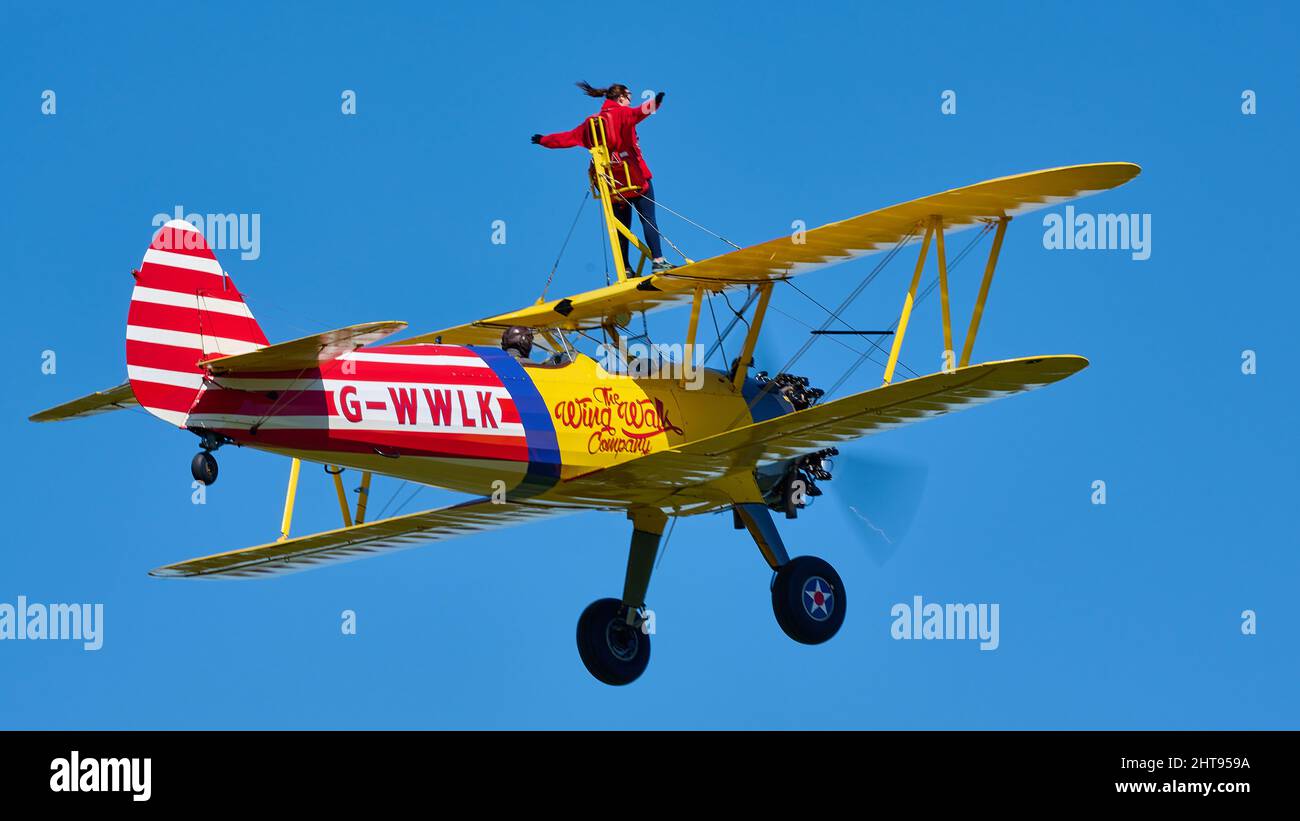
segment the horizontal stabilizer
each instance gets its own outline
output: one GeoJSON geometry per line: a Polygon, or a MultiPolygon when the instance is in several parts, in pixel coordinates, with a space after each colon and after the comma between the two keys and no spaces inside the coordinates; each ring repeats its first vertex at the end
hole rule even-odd
{"type": "Polygon", "coordinates": [[[90,416],[110,411],[139,406],[129,383],[125,383],[116,387],[84,396],[42,411],[29,417],[32,422],[46,422],[59,421],[90,416]]]}
{"type": "Polygon", "coordinates": [[[321,361],[328,361],[384,338],[405,328],[407,323],[400,321],[382,321],[354,325],[269,346],[245,353],[204,359],[198,364],[213,374],[246,373],[285,371],[316,367],[321,361]]]}

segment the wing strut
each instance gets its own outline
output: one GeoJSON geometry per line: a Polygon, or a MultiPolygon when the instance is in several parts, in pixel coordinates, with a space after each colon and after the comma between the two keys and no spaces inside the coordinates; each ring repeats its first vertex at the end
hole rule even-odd
{"type": "Polygon", "coordinates": [[[902,342],[906,332],[912,309],[915,303],[917,289],[923,272],[928,250],[934,230],[934,222],[927,225],[924,238],[922,242],[917,262],[902,309],[892,344],[884,375],[884,384],[890,384],[901,350],[902,342]]]}
{"type": "Polygon", "coordinates": [[[749,362],[753,354],[764,317],[773,289],[773,282],[768,282],[759,286],[759,298],[745,341],[740,357],[737,361],[733,382],[735,390],[740,391],[746,377],[749,362]]]}
{"type": "Polygon", "coordinates": [[[984,307],[990,288],[1009,218],[1005,216],[999,219],[994,239],[974,308],[971,321],[967,333],[958,367],[966,367],[969,363],[975,340],[982,317],[984,307]]]}
{"type": "MultiPolygon", "coordinates": [[[[955,360],[948,286],[948,269],[944,241],[944,224],[941,216],[933,216],[928,221],[915,268],[899,317],[882,383],[888,385],[892,380],[913,308],[917,302],[916,293],[925,265],[931,237],[935,239],[941,307],[945,373],[968,365],[976,338],[1010,216],[997,218],[995,235],[959,361],[955,360]]],[[[964,252],[958,255],[959,262],[964,252]]]]}
{"type": "Polygon", "coordinates": [[[292,461],[285,502],[280,535],[277,542],[285,542],[289,537],[295,502],[298,482],[300,474],[301,462],[300,458],[293,458],[292,461]]]}
{"type": "MultiPolygon", "coordinates": [[[[291,465],[280,532],[277,542],[284,542],[289,539],[296,498],[297,489],[301,468],[301,459],[293,458],[291,465]]],[[[339,505],[344,528],[354,527],[354,519],[350,512],[342,479],[345,468],[326,464],[323,469],[332,477],[339,505]]],[[[364,524],[368,500],[368,495],[372,475],[370,471],[363,471],[361,485],[356,490],[359,495],[355,517],[355,525],[364,524]]]]}
{"type": "Polygon", "coordinates": [[[701,307],[703,299],[704,290],[703,286],[696,286],[694,293],[687,335],[683,353],[683,370],[680,387],[685,388],[686,384],[694,379],[696,340],[701,307]]]}

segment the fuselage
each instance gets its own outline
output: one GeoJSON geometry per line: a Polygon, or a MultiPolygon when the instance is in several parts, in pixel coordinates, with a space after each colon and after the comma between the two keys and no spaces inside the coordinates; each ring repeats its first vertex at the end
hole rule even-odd
{"type": "Polygon", "coordinates": [[[794,409],[779,392],[771,391],[749,409],[760,387],[752,378],[737,392],[727,374],[707,369],[691,378],[638,378],[610,372],[582,353],[558,364],[523,361],[493,347],[447,345],[394,345],[361,349],[302,373],[259,373],[209,378],[187,417],[188,428],[217,432],[238,444],[317,462],[345,466],[478,495],[504,491],[513,499],[546,495],[560,482],[794,409]]]}

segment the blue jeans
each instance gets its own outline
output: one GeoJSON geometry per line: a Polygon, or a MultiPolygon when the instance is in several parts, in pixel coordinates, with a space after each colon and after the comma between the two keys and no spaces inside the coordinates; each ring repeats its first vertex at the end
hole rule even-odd
{"type": "MultiPolygon", "coordinates": [[[[661,235],[658,229],[655,211],[653,181],[647,182],[644,194],[629,201],[618,199],[613,203],[613,212],[617,219],[630,230],[631,226],[631,213],[634,207],[640,218],[646,245],[650,250],[653,259],[662,257],[661,235]]],[[[628,240],[620,234],[620,241],[623,257],[629,270],[635,268],[628,256],[628,240]]]]}

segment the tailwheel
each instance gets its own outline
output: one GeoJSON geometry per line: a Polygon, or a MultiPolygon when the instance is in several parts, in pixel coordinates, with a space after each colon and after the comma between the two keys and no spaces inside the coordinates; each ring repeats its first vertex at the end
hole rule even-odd
{"type": "Polygon", "coordinates": [[[846,598],[843,582],[832,566],[822,559],[811,556],[800,556],[779,567],[774,576],[771,589],[773,609],[778,623],[784,632],[795,641],[806,644],[819,644],[829,640],[838,632],[845,618],[846,598]]]}
{"type": "Polygon", "coordinates": [[[639,678],[647,667],[650,655],[650,636],[640,628],[640,619],[634,615],[634,624],[627,624],[628,608],[618,599],[606,598],[595,601],[584,610],[577,624],[577,644],[582,661],[590,673],[601,682],[616,686],[629,684],[639,678]]]}
{"type": "Polygon", "coordinates": [[[191,471],[194,479],[206,485],[211,485],[216,481],[218,473],[217,461],[210,451],[204,450],[194,456],[191,463],[191,471]]]}

